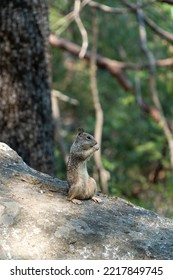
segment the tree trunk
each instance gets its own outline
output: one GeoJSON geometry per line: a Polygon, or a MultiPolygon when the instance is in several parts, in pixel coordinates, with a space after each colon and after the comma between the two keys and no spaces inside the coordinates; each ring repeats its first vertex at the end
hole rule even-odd
{"type": "Polygon", "coordinates": [[[40,171],[52,174],[54,173],[53,136],[53,128],[51,112],[50,85],[48,43],[49,30],[48,25],[48,12],[46,0],[1,0],[0,3],[0,140],[8,144],[20,154],[27,164],[40,171]]]}

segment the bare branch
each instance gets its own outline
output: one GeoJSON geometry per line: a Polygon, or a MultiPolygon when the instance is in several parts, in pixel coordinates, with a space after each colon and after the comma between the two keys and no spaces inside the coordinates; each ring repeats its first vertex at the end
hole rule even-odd
{"type": "Polygon", "coordinates": [[[169,58],[165,59],[156,61],[156,66],[165,67],[169,67],[173,66],[173,58],[169,58]]]}
{"type": "MultiPolygon", "coordinates": [[[[169,146],[170,156],[170,160],[172,171],[173,169],[173,137],[163,112],[162,106],[159,99],[158,93],[156,87],[156,64],[155,59],[153,54],[149,49],[147,43],[147,35],[145,27],[143,11],[139,8],[136,10],[139,27],[139,31],[141,43],[142,50],[143,50],[147,57],[150,65],[150,91],[152,98],[153,102],[157,109],[160,116],[161,124],[162,127],[169,146]]],[[[137,0],[137,4],[141,4],[141,0],[137,0]]]]}
{"type": "Polygon", "coordinates": [[[58,99],[53,93],[51,97],[52,107],[52,114],[54,126],[54,133],[55,143],[58,143],[60,150],[61,153],[65,163],[67,162],[67,154],[66,147],[65,147],[62,135],[62,128],[60,112],[59,104],[58,99]]]}
{"type": "MultiPolygon", "coordinates": [[[[138,70],[147,68],[151,67],[149,63],[141,64],[125,63],[107,58],[99,55],[96,55],[96,63],[99,68],[107,70],[107,71],[115,77],[118,81],[121,87],[128,92],[135,94],[135,91],[127,79],[122,70],[127,69],[138,70]]],[[[52,45],[64,50],[67,51],[73,55],[78,57],[78,55],[80,51],[80,46],[71,42],[70,42],[63,38],[58,38],[54,35],[50,35],[49,40],[52,45]]],[[[160,116],[158,110],[152,106],[150,106],[143,101],[142,102],[140,106],[141,110],[145,112],[149,115],[158,123],[160,123],[160,116]]],[[[156,66],[165,67],[171,67],[173,64],[173,58],[169,58],[164,60],[159,60],[156,62],[156,66]]],[[[91,57],[91,53],[90,52],[86,52],[84,59],[90,61],[91,57]]],[[[167,122],[170,130],[173,132],[173,126],[168,120],[167,122]]]]}
{"type": "MultiPolygon", "coordinates": [[[[96,58],[96,62],[99,67],[104,69],[105,67],[110,73],[113,68],[114,68],[114,72],[120,73],[123,70],[129,70],[127,69],[134,70],[138,70],[149,69],[150,66],[149,63],[144,62],[146,63],[139,64],[124,62],[116,60],[113,60],[106,57],[100,56],[102,55],[97,55],[96,58]]],[[[69,41],[63,38],[57,38],[55,35],[51,34],[49,38],[49,40],[52,45],[67,51],[74,55],[75,56],[79,56],[80,48],[80,46],[69,41]]],[[[159,67],[172,67],[173,65],[173,58],[165,58],[167,59],[157,60],[156,62],[156,66],[159,67]]],[[[84,59],[89,60],[90,60],[90,53],[89,51],[85,53],[84,59]]],[[[123,77],[120,78],[123,80],[123,77]]],[[[115,75],[115,74],[116,73],[112,74],[115,75]]]]}
{"type": "Polygon", "coordinates": [[[60,24],[61,22],[64,23],[60,29],[56,32],[56,35],[59,35],[65,31],[73,21],[75,21],[78,27],[81,34],[82,40],[82,46],[79,55],[80,58],[83,58],[87,49],[88,45],[88,37],[87,32],[84,26],[80,17],[80,14],[81,10],[92,0],[83,0],[82,4],[81,1],[82,0],[75,0],[74,5],[74,10],[69,13],[57,22],[60,24]]]}
{"type": "MultiPolygon", "coordinates": [[[[148,106],[145,102],[142,97],[141,88],[140,79],[139,79],[136,74],[135,79],[135,84],[134,93],[136,96],[136,101],[139,107],[142,111],[146,113],[150,116],[151,116],[154,121],[160,125],[161,121],[161,117],[159,112],[156,108],[152,106],[148,106]]],[[[167,121],[167,124],[171,132],[172,130],[173,132],[173,125],[167,121]]]]}
{"type": "Polygon", "coordinates": [[[147,25],[161,37],[172,43],[173,41],[173,34],[166,31],[159,27],[150,19],[146,17],[145,16],[144,20],[147,25]]]}
{"type": "Polygon", "coordinates": [[[99,2],[91,1],[90,2],[88,5],[93,8],[96,8],[105,12],[117,14],[123,14],[128,12],[132,10],[128,8],[127,9],[123,8],[117,8],[111,7],[107,5],[98,3],[99,2]]]}
{"type": "Polygon", "coordinates": [[[52,111],[53,120],[54,124],[54,132],[56,143],[58,143],[60,150],[61,153],[65,163],[67,162],[67,154],[66,147],[65,147],[62,135],[62,127],[60,109],[59,104],[59,100],[62,100],[63,102],[67,102],[75,106],[79,104],[78,100],[71,98],[59,91],[53,89],[51,92],[52,111]]]}
{"type": "Polygon", "coordinates": [[[88,37],[87,32],[84,26],[80,17],[81,1],[79,0],[75,0],[74,7],[74,19],[78,27],[82,37],[82,45],[79,55],[80,58],[83,58],[87,50],[88,44],[88,37]]]}
{"type": "MultiPolygon", "coordinates": [[[[156,33],[161,37],[166,40],[172,43],[173,41],[173,34],[168,32],[161,28],[156,25],[152,20],[147,17],[143,15],[143,19],[146,24],[156,33]]],[[[130,2],[126,0],[122,0],[123,4],[130,8],[132,11],[136,13],[137,9],[138,10],[140,6],[128,3],[130,2]]]]}
{"type": "Polygon", "coordinates": [[[71,98],[68,96],[57,90],[53,89],[52,92],[51,92],[54,97],[56,97],[60,100],[65,101],[63,102],[67,102],[73,105],[79,105],[79,101],[75,99],[71,98]]]}
{"type": "MultiPolygon", "coordinates": [[[[131,12],[133,12],[131,8],[123,8],[111,7],[107,5],[98,3],[99,2],[91,1],[87,4],[91,7],[96,8],[105,12],[117,14],[123,14],[131,12]]],[[[146,3],[142,3],[139,7],[144,7],[153,3],[157,1],[158,0],[151,0],[146,3]]]]}
{"type": "MultiPolygon", "coordinates": [[[[119,65],[120,69],[125,70],[140,70],[149,69],[150,67],[149,63],[144,63],[138,64],[121,62],[119,61],[120,64],[119,65]]],[[[155,61],[156,67],[172,67],[173,65],[173,58],[167,58],[165,59],[157,60],[155,61]]]]}
{"type": "MultiPolygon", "coordinates": [[[[132,88],[127,79],[125,75],[122,71],[120,66],[124,63],[119,62],[115,60],[112,60],[108,58],[97,55],[96,59],[96,63],[98,67],[105,69],[107,69],[118,81],[125,90],[131,90],[132,88]]],[[[62,38],[58,38],[54,35],[50,35],[49,40],[51,44],[57,47],[67,51],[74,55],[78,57],[81,49],[79,45],[73,43],[68,41],[67,40],[62,38]]],[[[91,57],[91,53],[87,51],[84,56],[84,59],[90,61],[91,57]]]]}
{"type": "Polygon", "coordinates": [[[107,182],[110,177],[110,175],[108,171],[104,168],[101,157],[101,151],[102,133],[104,117],[103,112],[100,101],[97,83],[96,71],[96,62],[97,42],[97,35],[98,31],[96,14],[94,8],[93,13],[92,34],[92,47],[90,65],[90,82],[91,90],[96,116],[95,133],[95,137],[100,147],[99,151],[96,153],[94,155],[95,160],[99,175],[100,179],[101,188],[102,192],[107,193],[108,189],[108,187],[107,182]]]}

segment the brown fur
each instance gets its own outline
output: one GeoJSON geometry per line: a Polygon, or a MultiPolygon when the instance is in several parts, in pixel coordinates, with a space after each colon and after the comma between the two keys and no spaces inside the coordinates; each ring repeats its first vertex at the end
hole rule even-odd
{"type": "Polygon", "coordinates": [[[81,203],[75,199],[79,199],[82,200],[91,198],[95,201],[100,202],[99,199],[95,198],[94,195],[95,195],[97,190],[97,186],[95,180],[89,176],[87,169],[87,161],[99,148],[97,143],[93,136],[89,134],[84,132],[83,129],[79,129],[78,132],[77,136],[74,142],[71,147],[69,159],[67,165],[67,179],[69,186],[68,200],[72,201],[72,202],[80,204],[81,203]]]}

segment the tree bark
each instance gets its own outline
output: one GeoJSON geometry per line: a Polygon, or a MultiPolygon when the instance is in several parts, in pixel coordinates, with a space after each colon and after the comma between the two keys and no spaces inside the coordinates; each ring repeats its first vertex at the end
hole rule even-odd
{"type": "Polygon", "coordinates": [[[0,140],[8,144],[22,156],[25,162],[37,170],[51,174],[54,174],[53,134],[53,128],[51,112],[49,54],[48,35],[49,37],[47,0],[1,0],[0,5],[0,101],[0,140]]]}

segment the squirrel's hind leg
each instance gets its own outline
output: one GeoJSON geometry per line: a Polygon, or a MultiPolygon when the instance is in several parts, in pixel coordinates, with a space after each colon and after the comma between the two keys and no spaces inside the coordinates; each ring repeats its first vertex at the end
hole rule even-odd
{"type": "Polygon", "coordinates": [[[79,200],[75,198],[79,196],[78,195],[80,188],[76,185],[72,185],[69,190],[68,194],[68,198],[67,199],[73,203],[76,204],[80,205],[82,202],[79,200]]]}
{"type": "Polygon", "coordinates": [[[94,202],[98,203],[102,203],[102,200],[99,198],[94,196],[91,198],[94,202]]]}
{"type": "Polygon", "coordinates": [[[79,200],[74,198],[72,199],[68,199],[69,201],[73,203],[79,205],[83,203],[79,200]]]}

